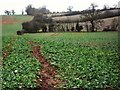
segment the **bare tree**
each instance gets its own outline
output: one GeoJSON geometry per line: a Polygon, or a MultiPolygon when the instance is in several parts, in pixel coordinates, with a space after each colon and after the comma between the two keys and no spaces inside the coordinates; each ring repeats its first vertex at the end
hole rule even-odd
{"type": "Polygon", "coordinates": [[[31,4],[27,6],[25,12],[26,10],[27,15],[34,15],[35,13],[35,8],[33,8],[31,4]]]}
{"type": "Polygon", "coordinates": [[[105,10],[109,9],[110,7],[108,5],[104,5],[103,8],[105,10]]]}
{"type": "Polygon", "coordinates": [[[98,23],[97,19],[100,15],[100,13],[97,9],[96,11],[96,7],[99,7],[97,5],[92,3],[89,8],[86,12],[86,13],[83,14],[84,20],[85,18],[87,22],[88,20],[91,24],[91,31],[94,32],[95,30],[95,26],[97,21],[98,23]]]}
{"type": "Polygon", "coordinates": [[[22,15],[24,15],[24,11],[22,9],[22,15]]]}
{"type": "Polygon", "coordinates": [[[7,15],[10,15],[12,13],[10,11],[6,10],[3,12],[7,15]]]}
{"type": "Polygon", "coordinates": [[[70,12],[72,11],[73,7],[74,6],[68,6],[67,10],[70,12]]]}
{"type": "Polygon", "coordinates": [[[118,27],[119,24],[118,19],[116,19],[114,18],[111,23],[111,29],[112,31],[116,31],[118,27]]]}
{"type": "Polygon", "coordinates": [[[120,17],[118,17],[118,30],[120,33],[120,17]]]}
{"type": "Polygon", "coordinates": [[[40,14],[45,14],[50,12],[51,11],[47,9],[45,5],[37,9],[37,8],[32,7],[32,5],[29,5],[27,6],[25,12],[26,10],[27,15],[36,15],[42,13],[40,14]]]}
{"type": "Polygon", "coordinates": [[[102,29],[102,28],[104,24],[104,20],[95,20],[95,30],[96,32],[99,28],[99,30],[102,29]]]}
{"type": "Polygon", "coordinates": [[[88,26],[89,22],[85,22],[85,27],[87,31],[88,33],[89,31],[89,24],[88,26]]]}
{"type": "Polygon", "coordinates": [[[116,4],[113,5],[114,8],[118,8],[118,5],[116,4]]]}
{"type": "Polygon", "coordinates": [[[39,31],[41,28],[43,32],[47,32],[47,29],[46,24],[49,24],[50,25],[49,30],[50,31],[51,30],[52,32],[54,25],[53,21],[51,17],[47,17],[46,15],[40,14],[36,14],[33,19],[34,20],[32,20],[28,22],[23,22],[22,24],[22,28],[24,31],[25,32],[29,32],[27,33],[33,32],[34,32],[34,33],[39,31]]]}
{"type": "Polygon", "coordinates": [[[11,12],[13,16],[15,13],[15,11],[13,10],[11,12]]]}
{"type": "Polygon", "coordinates": [[[39,13],[45,14],[51,12],[46,8],[45,4],[44,6],[40,7],[38,10],[39,13]]]}

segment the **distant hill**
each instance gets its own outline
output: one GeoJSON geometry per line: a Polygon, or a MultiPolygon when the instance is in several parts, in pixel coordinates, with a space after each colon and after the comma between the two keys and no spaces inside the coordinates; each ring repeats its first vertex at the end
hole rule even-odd
{"type": "MultiPolygon", "coordinates": [[[[81,10],[83,11],[78,11],[66,12],[62,12],[50,13],[46,15],[48,16],[56,17],[63,16],[70,16],[75,15],[84,14],[88,12],[90,10],[81,10]]],[[[120,8],[111,8],[109,9],[97,9],[98,12],[103,12],[110,11],[115,12],[119,10],[120,10],[120,8]]]]}
{"type": "Polygon", "coordinates": [[[0,21],[2,24],[9,24],[20,23],[32,20],[33,18],[33,16],[23,15],[13,15],[15,16],[11,15],[2,15],[0,21]]]}
{"type": "MultiPolygon", "coordinates": [[[[53,14],[48,14],[48,16],[52,16],[53,19],[58,22],[77,22],[78,21],[83,22],[88,20],[85,19],[81,20],[80,16],[81,16],[89,11],[85,10],[83,11],[79,11],[69,12],[68,14],[68,12],[53,14]]],[[[101,13],[101,15],[95,19],[98,19],[111,18],[113,17],[120,16],[120,8],[113,8],[109,9],[105,9],[107,10],[101,9],[103,10],[96,10],[101,13]]]]}

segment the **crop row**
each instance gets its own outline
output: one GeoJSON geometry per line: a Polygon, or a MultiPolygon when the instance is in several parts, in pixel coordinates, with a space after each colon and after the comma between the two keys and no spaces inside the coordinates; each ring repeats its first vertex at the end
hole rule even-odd
{"type": "MultiPolygon", "coordinates": [[[[120,82],[120,69],[119,71],[120,66],[119,57],[118,46],[118,42],[116,38],[114,37],[102,35],[105,37],[97,36],[91,36],[87,34],[85,34],[89,36],[75,36],[76,34],[72,36],[67,36],[67,33],[65,36],[53,37],[49,37],[43,36],[31,38],[30,36],[30,41],[36,42],[36,43],[40,44],[42,48],[42,52],[41,52],[51,64],[57,68],[58,73],[55,77],[59,77],[64,84],[60,85],[59,86],[59,87],[64,88],[80,88],[80,87],[92,90],[92,89],[99,88],[105,88],[110,87],[115,88],[119,88],[120,82]]],[[[5,89],[9,88],[15,90],[13,89],[20,88],[29,88],[29,87],[33,88],[37,86],[35,82],[38,77],[37,76],[37,71],[41,69],[41,65],[39,63],[31,54],[32,49],[27,40],[28,38],[27,39],[23,38],[24,36],[22,37],[18,37],[14,40],[14,44],[12,41],[6,40],[2,42],[6,44],[4,44],[3,49],[10,45],[12,45],[11,49],[9,50],[10,54],[9,56],[4,59],[3,66],[3,89],[5,89]]]]}
{"type": "MultiPolygon", "coordinates": [[[[27,40],[26,39],[21,37],[17,37],[12,45],[9,52],[10,53],[7,57],[3,59],[3,72],[2,70],[3,76],[3,82],[2,86],[3,90],[9,89],[16,90],[18,88],[33,88],[37,86],[36,81],[37,78],[39,78],[38,76],[38,72],[41,68],[41,65],[40,65],[38,60],[33,56],[32,57],[32,53],[30,53],[32,50],[31,46],[29,45],[27,40]]],[[[7,45],[11,44],[12,41],[12,39],[11,42],[9,41],[10,39],[6,38],[7,39],[3,39],[4,46],[3,48],[3,52],[4,50],[7,45]]]]}
{"type": "Polygon", "coordinates": [[[4,50],[12,44],[13,40],[13,38],[11,37],[3,37],[2,40],[2,50],[4,50]]]}
{"type": "Polygon", "coordinates": [[[90,89],[98,88],[102,88],[113,87],[118,88],[120,84],[120,79],[119,74],[120,76],[120,69],[119,71],[120,65],[118,52],[117,41],[115,40],[109,40],[105,42],[104,39],[100,39],[94,40],[94,42],[91,41],[93,40],[86,41],[89,39],[84,40],[84,42],[80,39],[60,37],[58,38],[54,38],[40,39],[34,39],[33,41],[37,43],[42,45],[42,53],[51,63],[53,65],[58,68],[58,73],[57,77],[61,78],[65,84],[59,87],[70,88],[78,88],[80,87],[90,89]]]}

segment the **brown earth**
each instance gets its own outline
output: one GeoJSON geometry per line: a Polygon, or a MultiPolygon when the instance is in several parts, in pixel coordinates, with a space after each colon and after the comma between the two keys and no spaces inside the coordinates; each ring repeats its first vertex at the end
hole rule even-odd
{"type": "Polygon", "coordinates": [[[4,17],[3,17],[1,22],[0,20],[0,23],[5,24],[13,24],[17,22],[19,22],[14,19],[16,18],[10,17],[4,17]]]}
{"type": "MultiPolygon", "coordinates": [[[[2,18],[0,18],[0,24],[9,24],[20,23],[24,22],[29,21],[33,18],[31,17],[32,18],[27,20],[27,19],[18,20],[13,16],[2,16],[2,18]]],[[[27,17],[27,16],[26,15],[26,17],[27,17]]]]}
{"type": "Polygon", "coordinates": [[[37,80],[37,83],[39,87],[42,87],[39,89],[36,90],[53,90],[58,87],[58,85],[60,81],[59,79],[54,76],[57,74],[56,68],[51,65],[45,58],[41,53],[41,51],[40,53],[41,49],[40,45],[36,45],[35,43],[30,42],[30,43],[32,46],[33,50],[32,54],[37,58],[42,65],[42,69],[43,70],[39,71],[39,74],[41,78],[37,80]]]}

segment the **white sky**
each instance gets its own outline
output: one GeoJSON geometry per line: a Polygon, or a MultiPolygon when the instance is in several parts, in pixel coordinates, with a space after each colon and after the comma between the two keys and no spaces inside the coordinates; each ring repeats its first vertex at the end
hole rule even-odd
{"type": "Polygon", "coordinates": [[[57,11],[55,12],[60,11],[58,12],[63,11],[67,11],[67,7],[69,6],[73,6],[73,9],[71,10],[78,10],[80,11],[86,9],[90,6],[91,3],[94,3],[98,5],[99,7],[97,8],[103,8],[103,5],[109,5],[110,7],[114,7],[112,6],[116,4],[117,5],[118,5],[118,1],[120,0],[1,0],[0,7],[0,14],[4,14],[5,9],[6,10],[10,10],[11,11],[12,9],[15,10],[16,14],[21,14],[21,11],[26,9],[25,8],[25,7],[30,4],[32,4],[33,7],[38,8],[44,5],[51,11],[57,11]]]}

